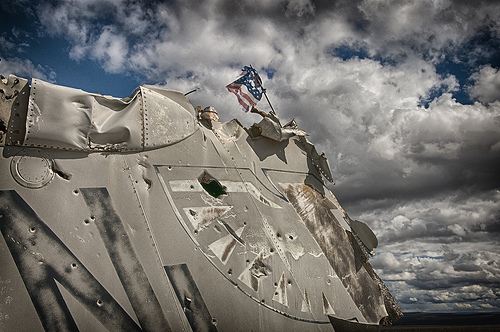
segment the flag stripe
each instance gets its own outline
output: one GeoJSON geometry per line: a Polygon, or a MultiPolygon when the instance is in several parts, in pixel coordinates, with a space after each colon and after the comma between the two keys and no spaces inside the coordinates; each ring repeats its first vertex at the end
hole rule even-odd
{"type": "Polygon", "coordinates": [[[247,112],[260,101],[261,97],[262,97],[263,89],[257,80],[256,75],[258,75],[254,69],[246,66],[245,65],[239,78],[233,82],[227,85],[226,87],[231,93],[235,94],[237,98],[239,103],[243,108],[247,112]]]}

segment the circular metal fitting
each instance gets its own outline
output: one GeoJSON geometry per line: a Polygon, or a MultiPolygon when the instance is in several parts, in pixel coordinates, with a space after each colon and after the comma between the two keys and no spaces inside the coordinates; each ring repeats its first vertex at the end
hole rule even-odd
{"type": "Polygon", "coordinates": [[[27,188],[40,188],[48,184],[54,178],[53,165],[53,161],[49,156],[38,149],[23,149],[12,158],[10,167],[11,173],[16,182],[27,188]]]}

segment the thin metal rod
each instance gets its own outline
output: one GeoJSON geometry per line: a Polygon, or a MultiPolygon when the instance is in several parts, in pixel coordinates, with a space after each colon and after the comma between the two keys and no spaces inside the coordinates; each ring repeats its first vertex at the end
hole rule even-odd
{"type": "Polygon", "coordinates": [[[190,94],[199,90],[199,88],[195,88],[197,89],[194,89],[186,93],[184,93],[184,96],[186,96],[190,94]]]}
{"type": "MultiPolygon", "coordinates": [[[[267,101],[268,101],[269,104],[274,115],[278,115],[277,114],[274,109],[267,95],[258,75],[259,74],[253,76],[255,76],[257,80],[257,81],[262,89],[267,101]]],[[[253,69],[254,69],[252,65],[249,66],[253,69]]]]}

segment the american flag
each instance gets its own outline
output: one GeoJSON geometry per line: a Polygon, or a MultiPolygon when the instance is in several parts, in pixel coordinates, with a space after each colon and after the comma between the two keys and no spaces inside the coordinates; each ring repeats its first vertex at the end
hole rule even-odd
{"type": "Polygon", "coordinates": [[[262,95],[265,91],[259,83],[260,78],[256,70],[250,67],[246,66],[242,70],[241,76],[236,80],[225,87],[230,91],[235,94],[238,99],[238,101],[245,111],[246,113],[262,99],[262,95]]]}

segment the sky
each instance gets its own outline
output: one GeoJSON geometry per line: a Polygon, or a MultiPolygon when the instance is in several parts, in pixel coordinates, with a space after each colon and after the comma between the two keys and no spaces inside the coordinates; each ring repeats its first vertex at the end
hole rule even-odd
{"type": "MultiPolygon", "coordinates": [[[[199,88],[189,96],[194,106],[215,106],[222,121],[238,118],[246,127],[261,120],[259,115],[242,113],[235,97],[224,88],[240,74],[241,67],[252,64],[259,72],[270,99],[283,124],[294,118],[300,128],[308,132],[310,141],[328,157],[335,183],[329,186],[350,217],[367,223],[379,238],[379,246],[371,263],[392,292],[403,311],[448,312],[500,311],[500,3],[496,1],[427,0],[413,1],[372,0],[368,1],[255,0],[251,1],[203,0],[138,1],[113,0],[51,1],[12,0],[0,2],[0,74],[42,79],[58,84],[117,97],[127,97],[140,84],[154,84],[185,92],[199,88]]],[[[257,106],[265,111],[271,110],[264,99],[257,106]]]]}

